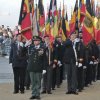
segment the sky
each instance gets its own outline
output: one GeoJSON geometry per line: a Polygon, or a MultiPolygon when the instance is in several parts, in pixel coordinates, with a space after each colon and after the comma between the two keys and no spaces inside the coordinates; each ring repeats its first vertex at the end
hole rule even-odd
{"type": "MultiPolygon", "coordinates": [[[[23,0],[0,0],[0,25],[11,26],[9,27],[13,28],[18,24],[19,14],[21,5],[21,1],[23,0]]],[[[70,19],[71,9],[71,7],[74,7],[75,3],[76,0],[64,0],[64,3],[66,6],[69,19],[70,19]]],[[[49,5],[50,1],[51,0],[43,0],[45,10],[46,8],[47,10],[47,5],[49,5]]],[[[62,1],[63,3],[63,0],[57,0],[57,5],[59,9],[60,1],[62,5],[63,5],[62,1]]],[[[38,3],[38,0],[34,0],[36,4],[36,1],[37,1],[38,3]]],[[[96,1],[98,0],[94,0],[96,1]]]]}

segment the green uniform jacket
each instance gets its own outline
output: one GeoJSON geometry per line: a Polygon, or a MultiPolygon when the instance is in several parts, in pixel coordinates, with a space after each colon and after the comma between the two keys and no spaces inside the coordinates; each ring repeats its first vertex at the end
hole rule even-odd
{"type": "Polygon", "coordinates": [[[39,49],[35,49],[34,47],[29,47],[29,49],[32,49],[30,51],[28,63],[28,67],[27,68],[29,72],[43,72],[41,71],[46,68],[44,68],[44,49],[40,47],[39,49]],[[42,50],[43,52],[42,54],[38,52],[42,50]]]}

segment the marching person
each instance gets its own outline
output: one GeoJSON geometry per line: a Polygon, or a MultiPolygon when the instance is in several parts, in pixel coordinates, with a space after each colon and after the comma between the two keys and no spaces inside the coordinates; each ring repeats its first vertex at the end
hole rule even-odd
{"type": "Polygon", "coordinates": [[[54,56],[54,60],[56,60],[57,61],[56,66],[56,71],[55,69],[56,73],[55,75],[56,77],[56,82],[57,88],[59,88],[62,82],[63,78],[63,66],[62,61],[63,63],[62,59],[63,60],[64,51],[64,47],[63,43],[62,38],[61,36],[57,36],[54,44],[54,49],[55,51],[54,56]]]}
{"type": "Polygon", "coordinates": [[[77,57],[75,49],[75,46],[73,45],[76,37],[76,35],[75,33],[71,34],[70,39],[67,40],[65,44],[66,49],[65,47],[64,59],[63,57],[65,65],[65,66],[67,70],[67,80],[68,88],[68,92],[65,93],[68,94],[73,94],[78,95],[77,90],[77,70],[76,65],[77,57]]]}
{"type": "Polygon", "coordinates": [[[31,81],[32,85],[32,97],[31,95],[30,99],[40,99],[40,95],[41,85],[42,71],[44,75],[45,72],[46,74],[46,70],[43,69],[45,69],[44,66],[44,48],[40,45],[41,41],[41,38],[38,36],[34,36],[33,38],[33,42],[34,44],[29,46],[28,51],[29,49],[29,54],[28,52],[29,56],[28,63],[28,68],[27,68],[30,74],[31,81]]]}
{"type": "Polygon", "coordinates": [[[84,85],[83,80],[83,67],[84,61],[85,49],[82,39],[82,31],[80,31],[79,34],[79,36],[78,36],[75,48],[76,48],[77,56],[78,63],[77,68],[77,72],[78,86],[78,91],[81,92],[83,88],[83,83],[84,85]]]}
{"type": "Polygon", "coordinates": [[[50,38],[47,34],[45,37],[44,35],[44,39],[45,43],[44,42],[45,49],[45,60],[46,72],[47,73],[43,74],[43,84],[42,88],[43,88],[41,93],[43,94],[48,93],[48,94],[52,94],[51,90],[52,82],[52,75],[53,61],[53,54],[52,47],[50,42],[50,38]]]}
{"type": "Polygon", "coordinates": [[[27,50],[25,46],[24,48],[24,45],[22,41],[22,37],[21,34],[17,34],[17,40],[12,43],[11,48],[9,60],[9,63],[12,63],[12,65],[14,76],[14,93],[13,91],[14,94],[19,93],[19,89],[21,93],[24,93],[24,88],[25,76],[27,64],[27,50]]]}

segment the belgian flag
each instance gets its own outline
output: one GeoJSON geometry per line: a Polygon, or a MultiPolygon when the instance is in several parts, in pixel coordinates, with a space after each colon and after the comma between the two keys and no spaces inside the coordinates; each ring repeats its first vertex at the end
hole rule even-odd
{"type": "Polygon", "coordinates": [[[20,25],[21,29],[21,35],[22,33],[24,37],[28,40],[32,39],[32,28],[30,16],[29,3],[29,1],[27,0],[22,0],[21,8],[20,13],[18,25],[20,25]]]}
{"type": "Polygon", "coordinates": [[[88,45],[94,37],[94,28],[92,14],[91,4],[90,0],[86,0],[86,13],[85,18],[82,29],[83,33],[83,40],[85,45],[88,45]]]}

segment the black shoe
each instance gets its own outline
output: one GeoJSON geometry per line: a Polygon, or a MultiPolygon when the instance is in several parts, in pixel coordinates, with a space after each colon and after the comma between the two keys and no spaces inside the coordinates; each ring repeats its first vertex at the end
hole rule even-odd
{"type": "Polygon", "coordinates": [[[36,96],[35,99],[40,100],[41,99],[40,96],[36,96]]]}
{"type": "Polygon", "coordinates": [[[60,88],[60,86],[57,86],[57,88],[60,88]]]}
{"type": "Polygon", "coordinates": [[[22,94],[24,94],[24,91],[19,92],[22,94]]]}
{"type": "Polygon", "coordinates": [[[65,93],[67,94],[71,94],[73,92],[69,91],[67,92],[65,93]]]}
{"type": "Polygon", "coordinates": [[[42,91],[41,94],[46,94],[46,91],[42,91]]]}
{"type": "Polygon", "coordinates": [[[77,90],[80,92],[82,92],[82,89],[77,90]]]}
{"type": "Polygon", "coordinates": [[[52,94],[50,91],[46,93],[51,94],[52,94]]]}
{"type": "Polygon", "coordinates": [[[13,94],[15,94],[19,93],[19,91],[14,91],[13,94]]]}
{"type": "Polygon", "coordinates": [[[26,90],[30,90],[30,88],[28,87],[26,87],[26,90]]]}
{"type": "Polygon", "coordinates": [[[35,98],[37,97],[34,96],[30,97],[30,99],[37,99],[35,98]]]}
{"type": "Polygon", "coordinates": [[[52,88],[52,90],[57,90],[54,88],[52,88]]]}
{"type": "Polygon", "coordinates": [[[77,95],[78,95],[78,92],[72,92],[72,94],[77,95]]]}

